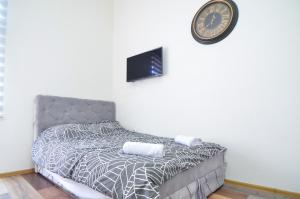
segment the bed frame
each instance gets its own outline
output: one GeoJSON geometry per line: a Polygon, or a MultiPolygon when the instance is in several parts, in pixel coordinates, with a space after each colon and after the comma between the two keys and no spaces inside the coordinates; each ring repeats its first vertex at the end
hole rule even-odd
{"type": "MultiPolygon", "coordinates": [[[[34,140],[42,132],[46,129],[55,125],[73,123],[87,123],[96,122],[104,120],[115,120],[116,116],[116,112],[115,103],[107,101],[81,99],[62,97],[38,95],[35,100],[34,119],[34,140]]],[[[161,198],[166,199],[204,199],[213,192],[224,184],[225,173],[225,169],[224,152],[211,159],[204,162],[198,166],[181,173],[171,179],[161,186],[160,191],[161,198]]],[[[84,185],[75,182],[69,179],[64,179],[56,174],[50,172],[43,168],[36,167],[36,172],[40,173],[47,178],[65,190],[78,198],[93,199],[108,199],[110,198],[84,185]]]]}

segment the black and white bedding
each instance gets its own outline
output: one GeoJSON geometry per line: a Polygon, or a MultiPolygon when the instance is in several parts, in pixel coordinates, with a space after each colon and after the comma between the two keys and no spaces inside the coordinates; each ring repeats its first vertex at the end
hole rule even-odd
{"type": "Polygon", "coordinates": [[[44,168],[61,176],[86,185],[100,192],[113,198],[131,199],[132,198],[159,198],[159,189],[162,184],[173,177],[182,172],[197,165],[207,159],[209,159],[221,152],[225,151],[225,148],[216,144],[203,142],[201,146],[190,147],[173,142],[175,139],[154,136],[130,131],[123,128],[118,122],[112,121],[104,121],[99,123],[87,124],[69,124],[52,127],[44,131],[37,139],[34,143],[32,153],[34,163],[40,167],[44,168]],[[162,158],[124,154],[121,149],[123,145],[127,141],[154,143],[164,144],[166,155],[162,158]]]}

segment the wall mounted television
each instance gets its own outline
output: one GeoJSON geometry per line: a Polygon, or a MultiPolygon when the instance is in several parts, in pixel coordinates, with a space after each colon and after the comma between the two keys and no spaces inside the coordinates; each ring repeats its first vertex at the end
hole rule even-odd
{"type": "Polygon", "coordinates": [[[163,74],[163,61],[162,54],[163,48],[161,47],[156,49],[155,49],[127,58],[127,82],[131,82],[142,79],[151,77],[155,77],[162,76],[163,74]]]}

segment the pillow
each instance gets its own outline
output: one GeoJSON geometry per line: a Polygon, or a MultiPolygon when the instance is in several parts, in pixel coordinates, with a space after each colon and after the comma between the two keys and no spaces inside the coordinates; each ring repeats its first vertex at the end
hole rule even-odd
{"type": "Polygon", "coordinates": [[[118,121],[104,120],[103,121],[91,123],[82,123],[66,124],[62,124],[51,127],[45,130],[40,134],[44,137],[53,137],[53,133],[54,134],[58,137],[68,137],[69,134],[73,134],[72,137],[76,133],[79,137],[80,135],[78,134],[95,133],[111,133],[115,130],[119,129],[123,129],[123,128],[119,123],[118,121]]]}
{"type": "Polygon", "coordinates": [[[118,129],[123,129],[123,128],[118,121],[105,120],[98,122],[94,123],[90,123],[88,126],[88,129],[91,131],[101,131],[102,133],[106,133],[111,132],[118,129]]]}

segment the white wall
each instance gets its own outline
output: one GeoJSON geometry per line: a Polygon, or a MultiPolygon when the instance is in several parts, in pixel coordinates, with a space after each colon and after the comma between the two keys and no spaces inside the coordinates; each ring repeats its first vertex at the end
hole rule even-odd
{"type": "Polygon", "coordinates": [[[296,0],[284,1],[280,0],[268,1],[254,0],[250,1],[242,0],[236,0],[240,11],[239,21],[235,29],[225,40],[213,45],[201,45],[192,38],[190,31],[190,26],[194,13],[207,1],[191,0],[114,0],[114,99],[117,104],[117,117],[124,126],[143,132],[172,137],[178,133],[200,137],[206,141],[213,141],[228,147],[226,158],[228,163],[227,178],[245,182],[300,192],[300,143],[300,61],[299,57],[300,47],[300,14],[299,10],[300,1],[296,0]],[[164,77],[140,81],[133,83],[126,83],[126,58],[133,55],[160,46],[164,46],[166,73],[164,77]]]}
{"type": "Polygon", "coordinates": [[[110,100],[112,95],[112,22],[113,18],[112,13],[113,3],[109,0],[91,0],[87,1],[77,0],[9,0],[8,14],[7,49],[6,55],[7,61],[5,91],[5,118],[0,121],[0,173],[24,169],[32,168],[31,158],[32,130],[33,99],[38,94],[44,94],[110,100]]]}

